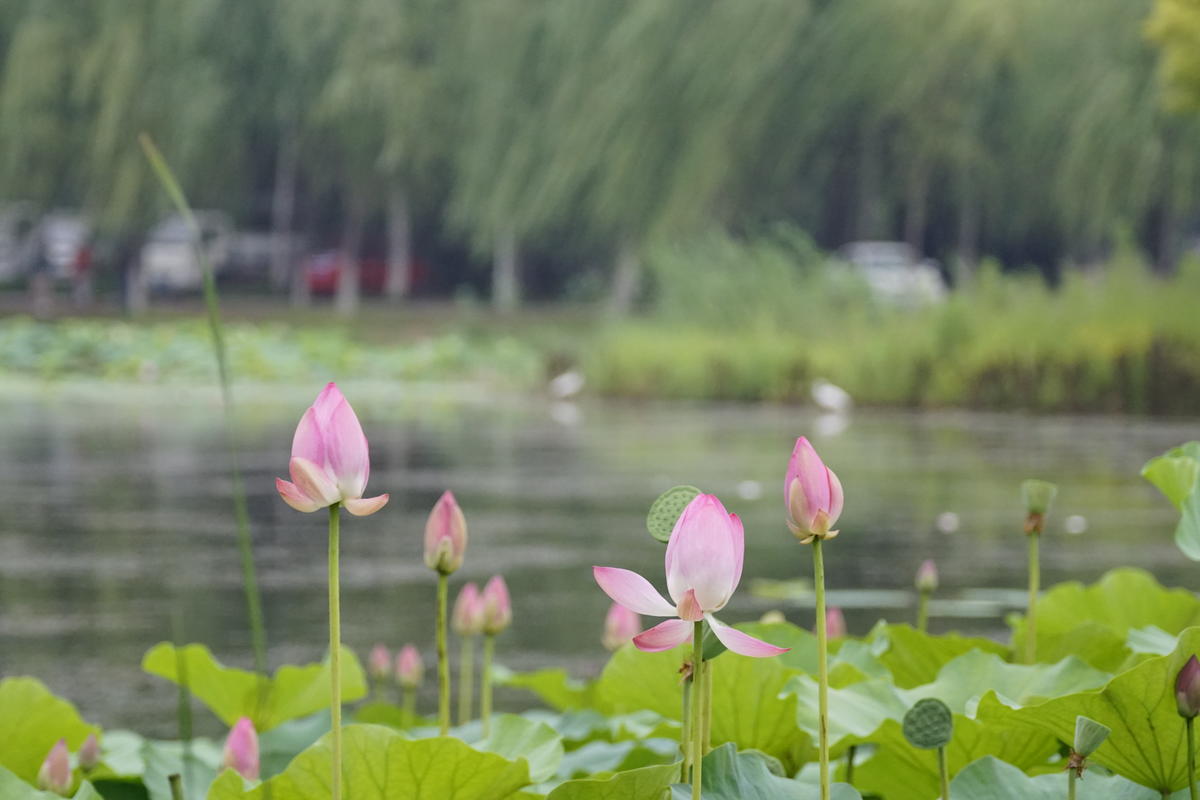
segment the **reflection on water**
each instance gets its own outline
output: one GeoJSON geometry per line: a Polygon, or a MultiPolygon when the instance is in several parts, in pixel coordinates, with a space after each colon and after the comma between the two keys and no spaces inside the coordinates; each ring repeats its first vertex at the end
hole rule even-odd
{"type": "MultiPolygon", "coordinates": [[[[582,405],[570,409],[542,401],[450,403],[397,400],[394,390],[347,386],[372,443],[371,490],[393,494],[384,512],[343,524],[343,636],[361,654],[376,640],[430,647],[434,581],[420,560],[423,519],[443,488],[453,488],[468,516],[471,538],[467,562],[453,584],[504,573],[513,591],[516,624],[500,641],[501,661],[517,669],[560,664],[580,674],[596,670],[604,657],[599,641],[607,600],[590,578],[590,564],[611,564],[659,575],[663,548],[644,532],[644,512],[660,490],[685,481],[716,493],[745,520],[747,534],[746,576],[784,579],[810,574],[809,552],[792,541],[783,523],[782,479],[795,435],[807,433],[844,483],[847,501],[839,538],[826,549],[832,600],[845,606],[851,632],[864,632],[878,617],[908,618],[908,587],[921,560],[937,558],[943,585],[932,626],[1003,635],[1000,613],[1020,597],[1025,567],[1017,484],[1032,475],[1059,482],[1059,500],[1043,544],[1044,584],[1071,577],[1090,580],[1116,564],[1143,565],[1171,585],[1190,585],[1191,562],[1182,562],[1170,539],[1175,513],[1136,473],[1145,459],[1198,434],[1194,422],[943,413],[857,412],[835,420],[792,409],[582,405]],[[1085,518],[1086,533],[1067,534],[1063,524],[1071,514],[1085,518]]],[[[249,667],[250,659],[219,414],[213,396],[157,391],[114,398],[99,392],[59,396],[27,395],[0,400],[0,675],[36,673],[100,724],[171,734],[174,696],[164,684],[137,669],[143,652],[169,635],[172,608],[183,608],[187,640],[205,642],[226,662],[249,667]]],[[[321,658],[326,635],[324,515],[295,513],[276,497],[272,478],[285,473],[292,431],[311,394],[288,392],[246,403],[237,440],[247,485],[273,665],[321,658]]],[[[740,592],[723,616],[730,622],[754,618],[778,603],[740,592]]],[[[810,613],[793,605],[787,616],[804,625],[810,613]]],[[[213,721],[202,712],[199,729],[213,731],[213,721]]]]}

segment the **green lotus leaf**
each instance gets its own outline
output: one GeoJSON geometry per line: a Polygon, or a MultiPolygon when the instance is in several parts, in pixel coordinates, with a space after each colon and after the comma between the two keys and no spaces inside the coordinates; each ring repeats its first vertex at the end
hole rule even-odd
{"type": "MultiPolygon", "coordinates": [[[[713,750],[704,757],[701,783],[704,800],[817,800],[819,788],[783,775],[780,763],[757,752],[738,752],[732,744],[726,744],[713,750]]],[[[844,784],[833,784],[830,800],[861,800],[861,796],[854,788],[844,784]]],[[[692,795],[689,785],[677,784],[673,787],[672,800],[690,800],[692,795]]]]}
{"type": "Polygon", "coordinates": [[[671,785],[679,779],[680,767],[677,763],[644,767],[616,773],[610,776],[567,781],[556,788],[547,796],[545,800],[630,800],[634,798],[649,800],[660,800],[669,796],[671,785]]]}
{"type": "MultiPolygon", "coordinates": [[[[950,786],[951,797],[958,800],[1060,800],[1067,795],[1067,775],[1063,771],[1031,777],[1014,766],[987,755],[970,764],[956,775],[950,786]]],[[[1088,771],[1078,790],[1079,796],[1092,800],[1164,800],[1160,794],[1118,776],[1111,776],[1088,771]]],[[[1185,800],[1186,789],[1172,796],[1170,800],[1185,800]]]]}
{"type": "MultiPolygon", "coordinates": [[[[0,766],[0,798],[7,800],[63,800],[63,796],[50,792],[38,790],[4,767],[0,766]]],[[[72,796],[72,800],[104,800],[90,782],[84,780],[72,796]]]]}
{"type": "Polygon", "coordinates": [[[878,648],[877,658],[890,671],[897,687],[907,689],[926,684],[934,680],[944,665],[973,649],[1006,657],[1010,649],[988,639],[958,636],[954,634],[936,635],[921,632],[906,624],[894,624],[880,623],[868,634],[867,639],[878,648]]]}
{"type": "Polygon", "coordinates": [[[10,771],[24,782],[33,783],[46,756],[59,739],[65,739],[69,748],[75,752],[91,732],[100,735],[100,729],[85,722],[71,703],[56,696],[41,681],[28,677],[12,677],[0,681],[0,766],[10,771]]]}
{"type": "Polygon", "coordinates": [[[1180,519],[1175,532],[1175,541],[1180,550],[1191,560],[1200,560],[1200,442],[1193,441],[1172,449],[1162,456],[1149,460],[1140,473],[1158,488],[1180,511],[1180,519]]]}
{"type": "Polygon", "coordinates": [[[593,688],[591,683],[574,679],[563,668],[550,668],[524,673],[513,671],[500,665],[494,665],[493,670],[494,684],[531,691],[536,695],[549,707],[559,711],[588,708],[591,704],[593,688]]]}

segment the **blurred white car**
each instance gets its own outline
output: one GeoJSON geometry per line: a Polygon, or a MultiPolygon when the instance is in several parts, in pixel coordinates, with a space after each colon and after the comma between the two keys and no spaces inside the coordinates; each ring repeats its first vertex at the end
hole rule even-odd
{"type": "Polygon", "coordinates": [[[922,258],[911,246],[903,242],[879,241],[862,241],[845,244],[836,252],[839,258],[849,263],[863,278],[877,298],[896,305],[913,306],[937,303],[945,299],[947,288],[936,261],[922,258]]]}
{"type": "Polygon", "coordinates": [[[178,215],[169,216],[150,231],[141,252],[141,277],[148,289],[162,291],[194,291],[202,288],[203,276],[201,265],[196,256],[197,245],[202,250],[216,275],[224,268],[228,260],[232,226],[227,214],[215,211],[201,211],[195,213],[200,236],[178,215]]]}

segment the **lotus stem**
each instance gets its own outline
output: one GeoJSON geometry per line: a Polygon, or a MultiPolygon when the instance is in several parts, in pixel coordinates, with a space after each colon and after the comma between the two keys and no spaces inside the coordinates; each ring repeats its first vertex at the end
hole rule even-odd
{"type": "Polygon", "coordinates": [[[1193,725],[1195,717],[1185,718],[1189,792],[1190,800],[1197,800],[1198,797],[1195,779],[1195,749],[1193,725]]]}
{"type": "Polygon", "coordinates": [[[702,754],[707,754],[711,749],[712,698],[713,684],[713,662],[705,661],[702,666],[703,717],[702,722],[702,754]]]}
{"type": "Polygon", "coordinates": [[[474,669],[473,665],[474,637],[470,636],[462,636],[461,643],[459,670],[458,722],[461,726],[472,719],[474,669]]]}
{"type": "Polygon", "coordinates": [[[703,648],[704,624],[702,620],[694,623],[693,638],[693,656],[691,705],[693,710],[692,717],[691,745],[692,753],[692,800],[701,800],[702,784],[703,732],[703,685],[702,672],[704,667],[703,648]]]}
{"type": "Polygon", "coordinates": [[[918,595],[917,618],[916,622],[917,630],[922,633],[926,633],[928,626],[928,609],[930,594],[924,591],[920,591],[918,595]]]}
{"type": "Polygon", "coordinates": [[[829,750],[828,735],[828,683],[826,609],[822,539],[816,536],[812,543],[814,567],[814,582],[816,609],[816,625],[818,644],[818,717],[820,796],[821,800],[830,800],[829,750]]]}
{"type": "Polygon", "coordinates": [[[436,644],[438,664],[438,677],[439,699],[438,709],[439,731],[441,736],[448,735],[450,727],[450,674],[447,647],[447,612],[448,574],[439,571],[437,589],[436,634],[436,644]]]}
{"type": "Polygon", "coordinates": [[[848,784],[853,785],[853,779],[857,746],[852,745],[847,749],[846,760],[846,773],[845,782],[848,784]]]}
{"type": "Polygon", "coordinates": [[[1028,558],[1029,592],[1025,634],[1025,661],[1029,664],[1036,664],[1036,608],[1039,590],[1040,579],[1039,556],[1039,543],[1040,535],[1035,532],[1028,535],[1029,543],[1028,558]]]}
{"type": "Polygon", "coordinates": [[[938,758],[938,764],[940,780],[942,800],[949,800],[950,796],[948,768],[945,746],[937,748],[938,758]]]}
{"type": "Polygon", "coordinates": [[[405,686],[402,690],[402,708],[405,714],[406,720],[410,725],[416,715],[415,710],[415,704],[416,694],[415,689],[405,686]]]}
{"type": "Polygon", "coordinates": [[[1068,800],[1076,800],[1076,781],[1077,779],[1075,770],[1068,768],[1068,792],[1067,794],[1068,800]]]}
{"type": "Polygon", "coordinates": [[[481,709],[482,731],[485,737],[489,735],[492,709],[492,669],[495,638],[495,634],[484,634],[481,687],[481,709]]]}
{"type": "Polygon", "coordinates": [[[175,773],[168,776],[168,782],[172,800],[184,800],[185,797],[183,788],[181,774],[175,773]]]}
{"type": "Polygon", "coordinates": [[[341,800],[342,768],[341,691],[339,560],[339,520],[340,503],[334,503],[329,508],[329,553],[328,558],[329,624],[330,642],[331,700],[330,704],[333,746],[332,763],[332,800],[341,800]]]}
{"type": "MultiPolygon", "coordinates": [[[[690,674],[683,680],[682,703],[682,712],[680,738],[680,746],[683,762],[683,769],[682,774],[686,777],[690,774],[692,759],[691,736],[691,720],[692,710],[690,700],[692,689],[693,678],[690,674]]],[[[685,667],[690,667],[685,661],[685,667]]]]}

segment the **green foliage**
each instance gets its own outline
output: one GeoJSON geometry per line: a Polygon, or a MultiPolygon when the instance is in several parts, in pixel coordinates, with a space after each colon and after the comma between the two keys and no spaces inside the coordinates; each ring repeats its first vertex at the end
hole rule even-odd
{"type": "Polygon", "coordinates": [[[560,785],[547,795],[546,800],[625,800],[629,798],[644,798],[648,800],[663,800],[669,792],[671,784],[679,778],[680,768],[678,764],[664,764],[625,771],[601,778],[592,778],[568,781],[560,785]]]}
{"type": "Polygon", "coordinates": [[[549,668],[530,672],[518,673],[496,664],[493,668],[493,679],[495,684],[516,688],[525,689],[534,693],[549,707],[561,711],[584,708],[591,704],[592,692],[592,685],[572,678],[563,668],[549,668]]]}
{"type": "MultiPolygon", "coordinates": [[[[808,800],[817,796],[816,789],[784,775],[780,764],[758,752],[738,752],[731,744],[716,748],[705,756],[702,774],[703,797],[707,800],[808,800]]],[[[836,784],[831,787],[831,800],[862,800],[857,791],[845,784],[836,784]]],[[[676,800],[687,800],[691,797],[690,786],[675,785],[672,796],[676,800]]]]}
{"type": "Polygon", "coordinates": [[[65,739],[70,750],[77,750],[89,733],[100,733],[99,729],[85,722],[70,703],[55,696],[37,679],[25,677],[12,677],[0,681],[0,745],[0,765],[26,782],[33,783],[44,759],[58,740],[65,739]]]}
{"type": "MultiPolygon", "coordinates": [[[[257,731],[267,731],[283,722],[308,715],[329,705],[330,675],[328,663],[280,667],[270,679],[261,678],[254,672],[223,666],[204,645],[190,644],[178,650],[172,644],[163,642],[150,649],[143,658],[142,667],[145,671],[176,683],[181,683],[179,659],[182,655],[187,686],[192,695],[201,700],[224,723],[231,726],[241,717],[250,717],[257,731]]],[[[343,700],[351,703],[367,694],[367,682],[362,668],[353,652],[343,646],[341,675],[343,700]]]]}
{"type": "Polygon", "coordinates": [[[1142,476],[1155,485],[1179,510],[1181,517],[1175,532],[1176,544],[1185,555],[1193,560],[1200,560],[1200,442],[1193,441],[1172,449],[1163,455],[1150,460],[1142,468],[1142,476]]]}
{"type": "MultiPolygon", "coordinates": [[[[62,796],[51,792],[46,792],[37,790],[10,771],[0,765],[0,796],[8,800],[62,800],[62,796]]],[[[83,781],[71,797],[75,800],[104,800],[89,781],[83,781]]]]}
{"type": "MultiPolygon", "coordinates": [[[[1019,769],[991,756],[985,756],[965,767],[950,784],[951,796],[957,800],[1010,800],[1015,797],[1024,800],[1059,800],[1066,796],[1067,775],[1063,772],[1029,777],[1019,769]]],[[[1161,794],[1117,776],[1108,776],[1089,770],[1079,792],[1092,800],[1163,800],[1161,794]]],[[[1182,800],[1186,795],[1185,790],[1170,796],[1174,800],[1182,800]]]]}
{"type": "Polygon", "coordinates": [[[934,635],[919,631],[907,624],[893,624],[881,623],[872,630],[868,637],[880,651],[878,658],[889,670],[897,687],[907,689],[931,682],[936,678],[943,666],[959,656],[974,650],[1005,656],[1009,654],[1008,648],[988,639],[965,637],[954,634],[934,635]]]}

